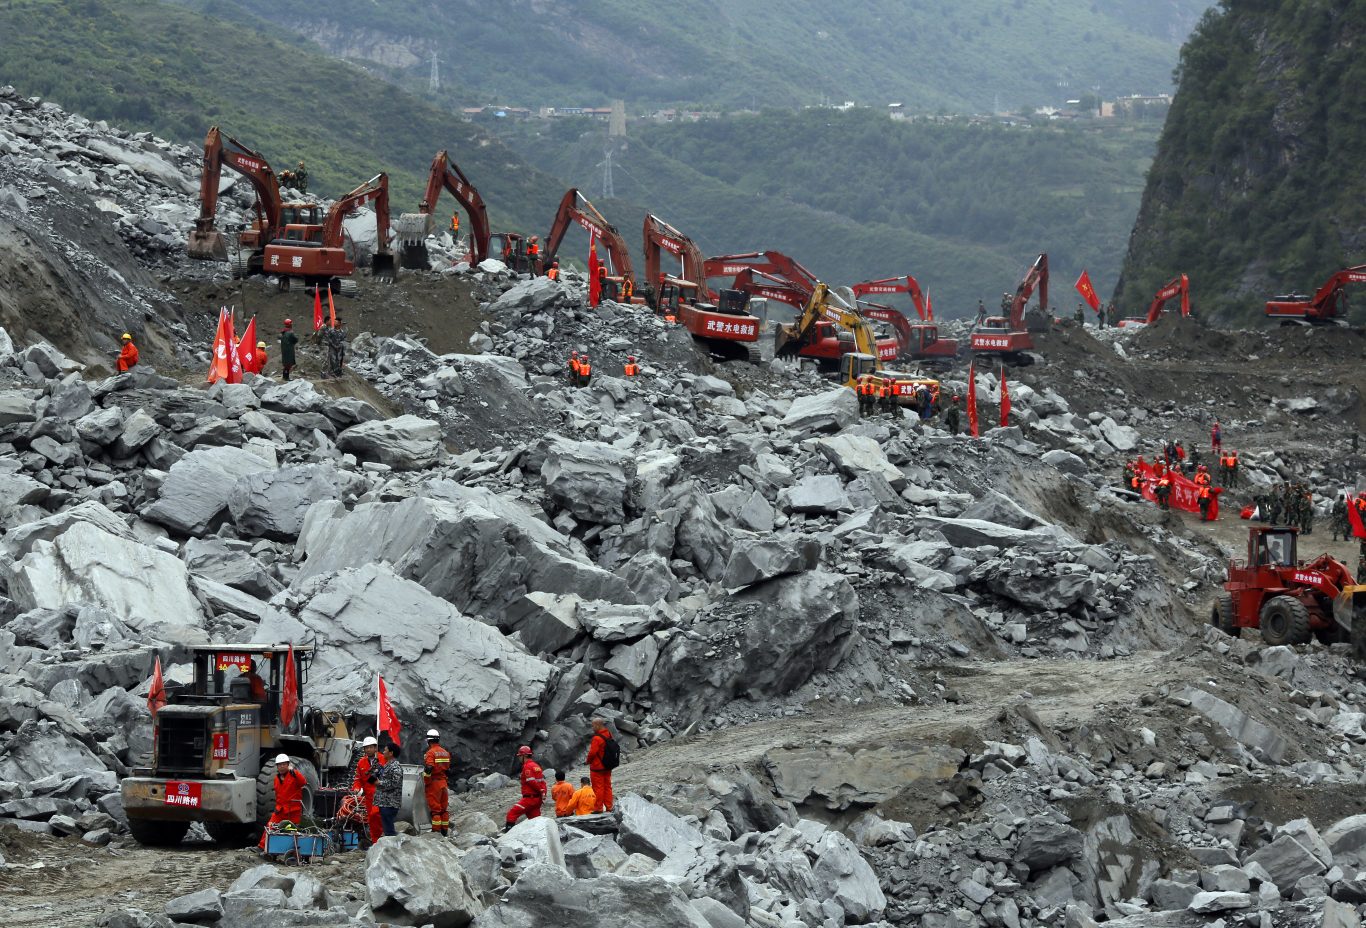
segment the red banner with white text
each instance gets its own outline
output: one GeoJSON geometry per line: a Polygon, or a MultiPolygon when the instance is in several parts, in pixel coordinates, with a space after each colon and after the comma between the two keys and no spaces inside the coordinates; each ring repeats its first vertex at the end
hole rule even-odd
{"type": "MultiPolygon", "coordinates": [[[[1196,513],[1200,513],[1199,496],[1200,487],[1190,479],[1174,471],[1168,471],[1171,487],[1169,502],[1171,508],[1196,513]]],[[[1142,496],[1152,502],[1157,503],[1156,487],[1158,480],[1153,465],[1145,462],[1137,466],[1140,474],[1142,496]]],[[[1219,496],[1222,492],[1222,488],[1210,487],[1211,498],[1208,517],[1211,521],[1218,518],[1219,496]]]]}

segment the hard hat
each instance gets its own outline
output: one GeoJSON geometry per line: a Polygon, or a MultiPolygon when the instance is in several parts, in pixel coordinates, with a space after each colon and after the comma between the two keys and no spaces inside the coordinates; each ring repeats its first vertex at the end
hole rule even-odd
{"type": "Polygon", "coordinates": [[[263,341],[259,341],[261,342],[258,342],[256,347],[259,348],[264,349],[267,347],[265,342],[263,341]]]}
{"type": "Polygon", "coordinates": [[[519,748],[518,752],[517,752],[519,756],[530,756],[532,753],[532,749],[528,746],[524,745],[519,748]]]}
{"type": "Polygon", "coordinates": [[[378,742],[374,737],[370,736],[365,738],[362,742],[362,747],[377,746],[378,742]]]}
{"type": "Polygon", "coordinates": [[[628,359],[626,360],[634,362],[636,359],[634,355],[628,355],[628,359]]]}
{"type": "Polygon", "coordinates": [[[289,756],[285,754],[279,754],[275,760],[276,764],[287,764],[292,762],[289,756]]]}
{"type": "Polygon", "coordinates": [[[284,321],[284,325],[287,327],[292,327],[293,323],[291,318],[286,318],[284,321]]]}
{"type": "Polygon", "coordinates": [[[132,336],[126,332],[121,335],[121,340],[131,340],[132,336]]]}
{"type": "Polygon", "coordinates": [[[430,739],[439,738],[440,736],[438,731],[434,729],[427,730],[426,737],[430,739]]]}

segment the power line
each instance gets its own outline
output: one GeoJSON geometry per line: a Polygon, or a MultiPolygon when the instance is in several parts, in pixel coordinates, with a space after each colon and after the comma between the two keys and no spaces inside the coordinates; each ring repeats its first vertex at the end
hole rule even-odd
{"type": "Polygon", "coordinates": [[[429,84],[429,93],[434,95],[438,93],[440,89],[439,57],[434,50],[431,55],[429,84]]]}

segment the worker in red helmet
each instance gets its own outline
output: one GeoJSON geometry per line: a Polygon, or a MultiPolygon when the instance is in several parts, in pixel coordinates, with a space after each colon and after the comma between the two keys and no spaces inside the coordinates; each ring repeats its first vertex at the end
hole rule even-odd
{"type": "Polygon", "coordinates": [[[1202,464],[1198,468],[1193,481],[1197,488],[1197,492],[1202,521],[1210,521],[1209,512],[1212,500],[1211,479],[1206,466],[1202,464]]]}
{"type": "Polygon", "coordinates": [[[534,759],[532,749],[524,745],[518,749],[518,759],[521,765],[520,777],[521,791],[521,799],[509,809],[506,818],[504,832],[509,831],[523,815],[529,819],[539,818],[546,791],[546,784],[542,767],[534,759]]]}
{"type": "Polygon", "coordinates": [[[286,318],[279,338],[281,351],[280,355],[284,381],[289,381],[291,373],[296,363],[296,348],[298,341],[298,336],[293,330],[293,324],[292,319],[286,318]]]}
{"type": "Polygon", "coordinates": [[[631,378],[639,375],[639,367],[634,356],[628,356],[626,363],[623,370],[624,376],[631,378]]]}

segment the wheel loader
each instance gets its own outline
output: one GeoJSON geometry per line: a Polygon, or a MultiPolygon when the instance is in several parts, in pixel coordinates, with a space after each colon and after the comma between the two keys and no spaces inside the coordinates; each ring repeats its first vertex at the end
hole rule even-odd
{"type": "Polygon", "coordinates": [[[1298,528],[1250,525],[1246,559],[1232,559],[1227,569],[1224,590],[1211,608],[1211,624],[1232,636],[1247,628],[1259,629],[1266,645],[1301,645],[1316,635],[1326,642],[1351,641],[1356,659],[1366,659],[1366,585],[1358,584],[1346,566],[1326,553],[1306,564],[1297,559],[1298,528]]]}
{"type": "MultiPolygon", "coordinates": [[[[349,786],[355,747],[348,722],[340,713],[311,707],[305,700],[308,670],[315,653],[311,645],[293,646],[298,708],[288,725],[280,724],[280,710],[289,644],[196,646],[192,650],[193,680],[188,685],[166,687],[167,702],[153,719],[153,750],[150,765],[137,767],[121,783],[121,798],[133,837],[143,846],[177,845],[196,821],[220,844],[242,846],[256,840],[274,808],[273,780],[276,756],[285,753],[309,784],[304,796],[304,817],[311,817],[320,788],[349,786]],[[253,668],[265,692],[253,695],[252,679],[247,671],[253,668]]],[[[404,809],[409,809],[419,770],[405,769],[404,809]]]]}

